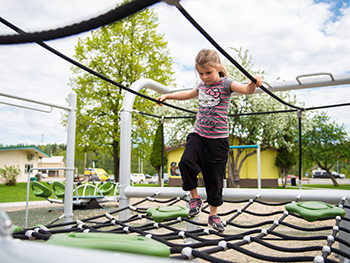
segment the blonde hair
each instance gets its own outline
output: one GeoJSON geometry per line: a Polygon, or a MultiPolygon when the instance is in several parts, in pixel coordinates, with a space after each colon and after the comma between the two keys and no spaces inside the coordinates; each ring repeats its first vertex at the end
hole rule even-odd
{"type": "Polygon", "coordinates": [[[205,67],[209,66],[211,67],[215,67],[220,66],[219,76],[221,77],[225,77],[227,76],[227,72],[224,66],[221,62],[220,58],[218,54],[215,50],[207,49],[204,49],[200,50],[195,59],[195,68],[197,69],[198,66],[205,67]]]}

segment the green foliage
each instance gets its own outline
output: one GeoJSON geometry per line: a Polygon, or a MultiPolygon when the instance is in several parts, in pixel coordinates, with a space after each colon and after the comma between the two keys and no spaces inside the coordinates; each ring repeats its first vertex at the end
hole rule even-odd
{"type": "MultiPolygon", "coordinates": [[[[298,121],[295,113],[261,114],[247,115],[251,113],[267,112],[285,110],[290,109],[267,94],[261,94],[234,96],[231,101],[229,114],[233,116],[229,118],[229,137],[230,145],[232,145],[235,139],[238,140],[238,145],[254,145],[260,142],[260,146],[261,152],[270,148],[280,148],[284,147],[287,151],[292,152],[293,143],[285,140],[285,136],[292,136],[293,132],[298,126],[298,121]]],[[[239,182],[239,172],[245,160],[250,156],[256,153],[256,150],[248,154],[244,154],[244,150],[237,149],[235,157],[233,151],[230,149],[228,186],[233,187],[239,186],[234,182],[239,182]]],[[[258,75],[264,78],[265,72],[260,70],[253,70],[252,57],[248,55],[248,51],[243,51],[241,47],[240,49],[233,49],[237,54],[236,60],[253,76],[258,75]]],[[[226,65],[228,76],[240,82],[247,81],[246,77],[241,74],[238,69],[231,65],[226,65]]],[[[297,103],[295,97],[291,96],[289,92],[274,93],[283,100],[295,105],[297,103]]],[[[304,120],[308,119],[305,116],[304,120]]]]}
{"type": "MultiPolygon", "coordinates": [[[[275,165],[283,170],[285,170],[287,171],[293,166],[297,163],[296,156],[294,150],[289,150],[287,146],[285,145],[280,148],[279,147],[279,152],[276,158],[276,160],[275,165]]],[[[288,143],[292,143],[293,141],[291,136],[285,135],[284,138],[286,142],[286,144],[288,143]]]]}
{"type": "Polygon", "coordinates": [[[19,168],[19,166],[15,167],[14,165],[12,166],[8,166],[4,165],[4,168],[0,168],[0,177],[1,181],[5,182],[5,185],[10,186],[15,186],[16,184],[16,179],[19,174],[21,171],[19,168]]]}
{"type": "MultiPolygon", "coordinates": [[[[161,173],[160,169],[162,165],[162,125],[163,124],[159,123],[158,128],[155,135],[153,144],[152,151],[150,157],[150,162],[153,167],[158,171],[158,175],[159,174],[161,173]]],[[[165,154],[165,148],[163,148],[164,152],[164,166],[167,162],[167,157],[165,154]]]]}
{"type": "MultiPolygon", "coordinates": [[[[325,112],[322,112],[314,116],[312,120],[312,128],[303,134],[302,144],[303,152],[303,158],[310,163],[315,163],[322,169],[326,170],[330,174],[330,170],[336,165],[339,160],[346,158],[346,159],[350,158],[350,142],[344,125],[338,125],[335,121],[331,122],[329,116],[327,116],[325,112]]],[[[332,175],[331,176],[334,186],[338,186],[338,184],[332,175]]]]}
{"type": "Polygon", "coordinates": [[[49,154],[53,156],[64,156],[66,159],[66,151],[67,147],[66,144],[47,144],[45,145],[40,145],[36,146],[37,148],[42,150],[44,152],[49,154]]]}
{"type": "Polygon", "coordinates": [[[280,168],[281,171],[285,178],[283,186],[286,187],[287,182],[287,178],[289,170],[297,163],[296,155],[294,149],[289,150],[287,146],[287,143],[292,143],[293,141],[291,136],[285,135],[284,138],[286,142],[286,145],[283,146],[279,149],[278,154],[276,158],[275,165],[280,168]]]}
{"type": "MultiPolygon", "coordinates": [[[[91,32],[90,36],[79,40],[75,48],[75,56],[76,60],[103,75],[127,87],[142,77],[152,79],[166,85],[173,81],[172,60],[163,35],[157,32],[158,18],[152,9],[146,9],[120,21],[100,28],[91,32]]],[[[116,180],[119,180],[119,164],[120,113],[126,91],[110,84],[78,68],[72,68],[74,76],[69,83],[78,96],[76,142],[77,147],[76,156],[79,160],[83,160],[86,153],[102,151],[114,158],[113,168],[116,180]]],[[[142,149],[143,156],[149,156],[149,146],[152,140],[150,136],[153,132],[154,120],[134,115],[132,119],[132,134],[133,146],[142,149]]],[[[136,97],[134,105],[136,109],[146,112],[151,110],[155,103],[136,97]]],[[[148,95],[153,94],[149,91],[140,91],[148,95]]]]}

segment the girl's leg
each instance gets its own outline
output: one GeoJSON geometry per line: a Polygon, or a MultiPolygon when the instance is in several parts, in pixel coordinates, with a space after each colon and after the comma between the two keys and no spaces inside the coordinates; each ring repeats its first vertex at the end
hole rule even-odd
{"type": "Polygon", "coordinates": [[[218,208],[219,207],[215,206],[210,205],[210,215],[208,216],[217,215],[218,208]]]}
{"type": "Polygon", "coordinates": [[[187,140],[184,152],[179,163],[179,167],[181,174],[182,180],[183,182],[182,187],[184,191],[189,191],[194,190],[198,187],[197,176],[200,171],[201,171],[199,163],[200,163],[200,157],[199,153],[201,153],[201,144],[200,140],[199,135],[191,133],[187,136],[187,140]]]}
{"type": "Polygon", "coordinates": [[[191,190],[190,189],[191,198],[198,198],[199,197],[198,192],[196,187],[195,189],[191,190]]]}
{"type": "Polygon", "coordinates": [[[212,229],[218,230],[216,231],[223,232],[225,230],[224,226],[221,221],[219,217],[217,214],[218,207],[210,205],[210,214],[208,218],[208,224],[214,228],[212,229]]]}

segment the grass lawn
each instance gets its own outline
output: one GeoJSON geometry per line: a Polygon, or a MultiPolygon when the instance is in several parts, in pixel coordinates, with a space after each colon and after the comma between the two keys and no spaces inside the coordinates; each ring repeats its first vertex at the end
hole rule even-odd
{"type": "MultiPolygon", "coordinates": [[[[0,203],[13,202],[26,202],[27,183],[18,183],[14,186],[7,186],[4,184],[0,184],[0,203]]],[[[350,190],[350,185],[340,185],[339,187],[335,187],[332,185],[303,185],[303,189],[312,189],[319,188],[343,190],[350,190]]],[[[41,201],[45,198],[36,197],[33,193],[32,189],[30,187],[29,196],[29,201],[41,201]]],[[[159,184],[135,184],[135,186],[152,187],[157,187],[159,184]]],[[[49,188],[53,192],[52,184],[51,186],[46,183],[43,184],[49,188]]],[[[289,187],[285,189],[296,189],[299,187],[297,186],[292,187],[288,186],[289,187]]],[[[113,196],[113,191],[108,195],[109,196],[113,196]]],[[[50,197],[54,199],[54,194],[50,197]]],[[[279,189],[283,189],[281,186],[279,189]]],[[[167,186],[167,184],[164,185],[167,186]]]]}
{"type": "MultiPolygon", "coordinates": [[[[14,186],[7,186],[4,184],[0,184],[0,203],[13,202],[24,202],[26,201],[27,189],[27,183],[18,183],[14,186]]],[[[46,199],[40,197],[36,197],[33,193],[33,192],[30,186],[29,195],[29,201],[42,201],[46,199]]],[[[42,183],[47,187],[54,193],[52,184],[49,185],[45,182],[42,183]]],[[[84,189],[80,188],[78,194],[82,195],[83,190],[84,189]]],[[[114,188],[108,196],[113,196],[114,190],[114,188]]],[[[56,195],[52,194],[50,198],[54,199],[56,195]]],[[[93,188],[91,191],[93,192],[93,188]]]]}

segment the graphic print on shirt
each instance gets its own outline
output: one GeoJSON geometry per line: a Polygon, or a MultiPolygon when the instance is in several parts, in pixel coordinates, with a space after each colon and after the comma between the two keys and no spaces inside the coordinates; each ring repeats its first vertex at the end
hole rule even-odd
{"type": "Polygon", "coordinates": [[[204,137],[209,138],[228,138],[228,111],[232,93],[230,86],[233,80],[226,77],[223,77],[218,81],[210,85],[200,82],[196,89],[198,93],[198,111],[196,115],[196,119],[194,127],[194,132],[204,137]]]}
{"type": "Polygon", "coordinates": [[[199,95],[199,106],[205,108],[212,108],[220,104],[221,99],[219,90],[216,88],[212,89],[211,87],[204,92],[200,92],[199,95]]]}
{"type": "Polygon", "coordinates": [[[213,129],[217,126],[217,122],[216,124],[211,117],[207,118],[206,116],[215,116],[215,106],[219,105],[221,101],[220,93],[218,89],[216,88],[210,88],[205,91],[201,90],[198,95],[199,103],[199,109],[201,116],[198,120],[198,123],[207,127],[213,129]]]}

